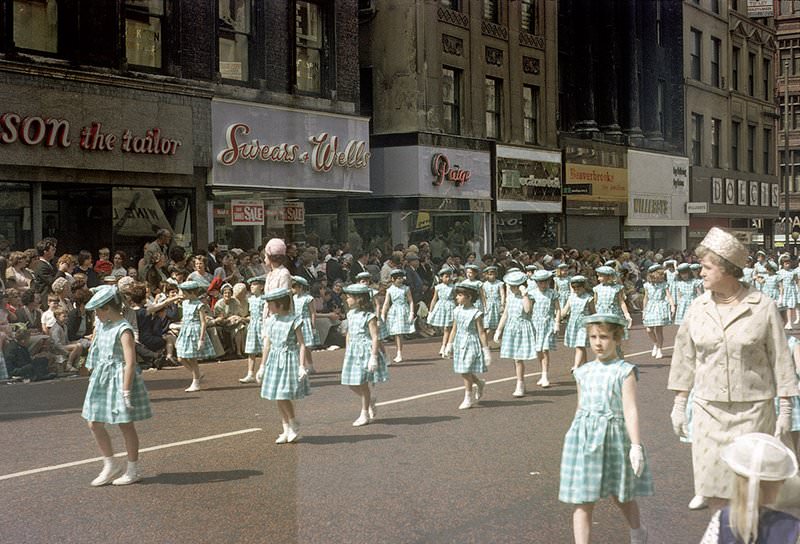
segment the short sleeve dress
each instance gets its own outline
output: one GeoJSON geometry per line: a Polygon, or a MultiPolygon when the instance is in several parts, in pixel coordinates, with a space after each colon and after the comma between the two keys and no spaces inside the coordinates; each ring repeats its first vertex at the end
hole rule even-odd
{"type": "Polygon", "coordinates": [[[112,424],[129,423],[146,419],[152,417],[149,396],[137,365],[131,388],[131,409],[126,408],[123,396],[124,372],[125,364],[124,353],[120,338],[123,332],[134,330],[124,318],[112,323],[102,323],[95,329],[95,335],[86,359],[87,367],[92,369],[82,411],[82,417],[88,421],[112,424]]]}
{"type": "Polygon", "coordinates": [[[372,339],[369,329],[369,322],[377,319],[375,313],[352,309],[347,313],[348,331],[348,343],[346,347],[342,369],[341,380],[341,385],[357,386],[366,383],[376,383],[388,381],[387,361],[383,350],[378,350],[378,369],[370,373],[367,368],[372,351],[372,339]]]}
{"type": "Polygon", "coordinates": [[[766,274],[764,278],[761,291],[775,301],[779,308],[783,308],[783,306],[780,302],[780,285],[781,281],[779,276],[776,274],[766,274]]]}
{"type": "Polygon", "coordinates": [[[453,312],[455,305],[453,292],[454,288],[452,284],[439,283],[435,287],[437,298],[436,304],[428,316],[427,321],[429,325],[437,327],[451,327],[453,322],[453,312]]]}
{"type": "Polygon", "coordinates": [[[697,296],[695,283],[693,279],[685,280],[678,279],[675,283],[673,294],[674,293],[676,308],[674,324],[678,325],[682,324],[685,314],[692,302],[697,296]]]}
{"type": "Polygon", "coordinates": [[[474,307],[466,308],[459,306],[454,309],[454,320],[456,327],[455,336],[453,340],[453,369],[455,373],[461,374],[486,372],[486,367],[479,336],[476,321],[482,318],[482,312],[474,307]]]}
{"type": "Polygon", "coordinates": [[[299,346],[295,332],[301,325],[299,320],[292,314],[286,315],[270,315],[264,324],[264,334],[270,341],[270,347],[266,362],[266,368],[261,390],[261,397],[270,400],[298,400],[310,394],[310,386],[308,376],[298,381],[299,371],[299,346]]]}
{"type": "Polygon", "coordinates": [[[553,278],[554,282],[556,291],[557,291],[561,308],[564,308],[570,296],[571,292],[571,286],[570,282],[571,278],[568,276],[559,277],[558,275],[553,278]]]}
{"type": "MultiPolygon", "coordinates": [[[[792,408],[791,432],[796,432],[800,431],[800,396],[791,396],[792,408]]],[[[789,335],[787,339],[789,350],[794,358],[794,350],[797,345],[800,344],[800,340],[796,337],[789,335]]],[[[779,397],[775,397],[775,407],[776,415],[779,415],[779,397]]],[[[800,380],[800,375],[797,376],[800,380]]]]}
{"type": "Polygon", "coordinates": [[[579,388],[579,405],[572,423],[565,436],[561,462],[559,500],[571,504],[592,503],[609,496],[616,496],[620,502],[627,502],[638,496],[653,495],[652,477],[646,459],[642,475],[637,479],[629,461],[631,441],[625,426],[622,399],[622,388],[624,380],[634,371],[638,380],[638,372],[635,366],[620,359],[604,362],[595,360],[580,367],[573,372],[579,388]]]}
{"type": "Polygon", "coordinates": [[[205,338],[202,348],[198,348],[198,341],[200,337],[201,327],[201,319],[200,310],[205,304],[197,298],[193,300],[184,300],[182,304],[182,315],[183,319],[180,331],[176,341],[176,351],[177,357],[187,359],[204,359],[213,358],[215,355],[214,347],[207,332],[206,331],[205,338]]]}
{"type": "Polygon", "coordinates": [[[794,309],[798,303],[797,272],[791,268],[790,270],[782,269],[777,272],[777,274],[781,281],[783,288],[783,307],[790,309],[794,309]]]}
{"type": "Polygon", "coordinates": [[[671,311],[669,303],[666,297],[668,285],[666,282],[655,283],[645,282],[644,287],[647,297],[647,304],[644,309],[643,314],[643,325],[647,327],[664,326],[671,324],[671,311]]]}
{"type": "Polygon", "coordinates": [[[321,343],[319,337],[317,330],[312,323],[310,307],[314,299],[310,294],[305,293],[301,295],[294,295],[293,299],[294,303],[295,314],[300,321],[303,338],[306,346],[317,346],[321,343]]]}
{"type": "Polygon", "coordinates": [[[499,323],[502,311],[501,302],[501,291],[504,287],[504,283],[500,281],[483,282],[482,288],[486,302],[486,308],[484,309],[483,324],[485,329],[490,330],[496,329],[499,323]]]}
{"type": "Polygon", "coordinates": [[[532,319],[536,335],[535,347],[538,352],[547,351],[554,351],[556,348],[556,336],[554,331],[555,319],[555,304],[558,299],[558,293],[554,290],[549,288],[543,291],[537,287],[529,290],[528,295],[533,301],[532,319]]]}
{"type": "Polygon", "coordinates": [[[409,289],[406,285],[399,287],[392,285],[387,290],[387,297],[390,297],[391,303],[387,313],[386,325],[390,336],[410,334],[415,331],[414,324],[409,320],[411,311],[407,296],[409,289]]]}
{"type": "Polygon", "coordinates": [[[589,315],[590,303],[594,298],[588,291],[580,295],[574,293],[570,294],[568,301],[570,309],[569,318],[565,328],[564,345],[571,348],[584,347],[588,347],[588,340],[585,326],[583,320],[585,316],[589,315]]]}
{"type": "Polygon", "coordinates": [[[506,299],[506,321],[503,329],[500,350],[500,357],[516,360],[531,360],[537,358],[538,354],[536,350],[536,334],[530,313],[524,313],[522,296],[510,293],[506,299]]]}
{"type": "Polygon", "coordinates": [[[251,295],[248,299],[248,304],[251,318],[248,325],[245,346],[245,353],[248,355],[259,355],[263,352],[262,333],[262,315],[264,306],[266,302],[263,295],[251,295]]]}

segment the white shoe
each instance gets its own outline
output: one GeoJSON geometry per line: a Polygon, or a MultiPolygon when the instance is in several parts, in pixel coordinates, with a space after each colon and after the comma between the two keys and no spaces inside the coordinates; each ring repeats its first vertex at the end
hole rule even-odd
{"type": "Polygon", "coordinates": [[[704,509],[708,507],[708,502],[707,498],[703,496],[698,495],[693,497],[688,506],[689,510],[699,510],[704,509]]]}
{"type": "Polygon", "coordinates": [[[543,388],[548,388],[550,385],[550,383],[547,377],[548,376],[543,376],[541,380],[537,383],[543,388]]]}
{"type": "Polygon", "coordinates": [[[138,471],[132,472],[126,471],[123,475],[118,478],[113,480],[112,485],[119,486],[132,484],[137,482],[141,480],[142,476],[138,471]]]}
{"type": "Polygon", "coordinates": [[[514,391],[512,394],[513,397],[524,397],[525,395],[525,386],[524,381],[518,380],[514,391]]]}
{"type": "Polygon", "coordinates": [[[785,326],[785,330],[792,330],[793,326],[791,321],[788,321],[785,326]]]}
{"type": "Polygon", "coordinates": [[[376,397],[373,395],[371,398],[368,409],[368,418],[370,422],[374,420],[376,415],[376,397]]]}
{"type": "Polygon", "coordinates": [[[481,399],[483,395],[486,382],[478,378],[477,379],[477,384],[473,384],[473,395],[476,402],[481,399]]]}
{"type": "Polygon", "coordinates": [[[800,324],[800,317],[799,317],[795,319],[793,323],[793,324],[797,325],[795,324],[800,324]]]}
{"type": "Polygon", "coordinates": [[[255,377],[251,374],[248,374],[248,375],[244,377],[239,379],[238,381],[243,384],[250,383],[255,383],[256,381],[255,377]]]}
{"type": "Polygon", "coordinates": [[[648,531],[643,525],[638,529],[630,529],[630,544],[647,544],[648,531]]]}
{"type": "Polygon", "coordinates": [[[286,443],[292,443],[296,442],[299,438],[299,428],[295,423],[294,425],[290,424],[286,432],[286,443]]]}
{"type": "Polygon", "coordinates": [[[661,349],[658,349],[655,354],[655,359],[661,359],[664,357],[661,349]]]}
{"type": "Polygon", "coordinates": [[[275,443],[278,444],[285,444],[287,441],[287,432],[285,431],[286,432],[282,433],[276,438],[275,443]]]}
{"type": "Polygon", "coordinates": [[[536,382],[536,386],[537,385],[541,386],[544,380],[544,376],[543,376],[536,382]]]}
{"type": "Polygon", "coordinates": [[[186,387],[185,392],[196,392],[201,390],[199,382],[195,381],[193,381],[191,385],[187,388],[186,387]]]}
{"type": "Polygon", "coordinates": [[[465,397],[461,404],[459,405],[458,409],[461,410],[468,409],[472,408],[474,403],[473,400],[472,394],[467,394],[469,395],[465,395],[465,397]]]}
{"type": "Polygon", "coordinates": [[[402,355],[400,351],[398,351],[395,358],[394,357],[393,362],[398,363],[402,362],[403,360],[402,355]]]}
{"type": "Polygon", "coordinates": [[[362,412],[359,417],[352,424],[352,426],[357,427],[363,426],[368,424],[370,420],[368,414],[364,412],[362,412]]]}
{"type": "Polygon", "coordinates": [[[651,355],[652,357],[656,357],[657,352],[658,348],[657,345],[654,345],[651,351],[651,355]]]}
{"type": "Polygon", "coordinates": [[[123,468],[118,463],[114,462],[109,466],[104,467],[100,474],[89,484],[94,487],[104,486],[111,483],[123,473],[123,468]]]}

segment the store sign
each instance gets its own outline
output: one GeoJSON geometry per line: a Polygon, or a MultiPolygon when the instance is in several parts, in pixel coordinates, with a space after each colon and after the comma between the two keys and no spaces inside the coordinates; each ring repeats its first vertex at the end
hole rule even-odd
{"type": "Polygon", "coordinates": [[[118,236],[143,237],[152,237],[160,229],[164,228],[173,231],[152,189],[135,189],[112,187],[112,226],[114,234],[118,236]]]}
{"type": "MultiPolygon", "coordinates": [[[[591,185],[591,193],[585,196],[594,200],[615,202],[627,200],[628,178],[627,169],[590,165],[585,165],[566,163],[566,182],[567,186],[574,184],[591,185]]],[[[572,194],[570,198],[577,199],[583,198],[582,194],[572,194]]]]}
{"type": "Polygon", "coordinates": [[[265,218],[264,205],[263,201],[259,200],[231,200],[231,226],[243,226],[264,225],[265,218]]]}
{"type": "Polygon", "coordinates": [[[573,215],[608,215],[624,216],[628,215],[629,197],[629,178],[627,149],[612,145],[581,141],[567,141],[564,150],[564,191],[566,195],[566,203],[567,213],[573,215]]]}
{"type": "Polygon", "coordinates": [[[687,158],[660,153],[631,150],[628,153],[629,190],[628,215],[625,226],[689,226],[689,216],[686,211],[686,206],[689,199],[689,162],[687,158]]]}
{"type": "Polygon", "coordinates": [[[497,145],[496,150],[496,181],[497,211],[502,212],[552,213],[557,214],[562,212],[562,168],[560,152],[497,145]]]}
{"type": "Polygon", "coordinates": [[[433,185],[438,186],[447,181],[458,187],[468,182],[471,176],[471,172],[456,165],[451,165],[447,155],[441,153],[437,153],[433,155],[431,162],[431,171],[434,176],[433,185]]]}
{"type": "Polygon", "coordinates": [[[687,202],[686,206],[686,210],[688,214],[703,214],[708,213],[708,202],[687,202]]]}
{"type": "Polygon", "coordinates": [[[222,186],[361,192],[369,192],[369,168],[372,154],[369,148],[368,119],[354,116],[314,112],[219,99],[211,102],[212,148],[215,161],[211,173],[211,185],[222,186]]]}
{"type": "Polygon", "coordinates": [[[267,221],[268,228],[281,228],[287,225],[301,225],[305,224],[305,211],[303,202],[293,202],[273,201],[268,207],[266,211],[267,221]]]}
{"type": "Polygon", "coordinates": [[[774,17],[774,9],[773,0],[747,0],[747,13],[749,18],[755,18],[774,17]]]}

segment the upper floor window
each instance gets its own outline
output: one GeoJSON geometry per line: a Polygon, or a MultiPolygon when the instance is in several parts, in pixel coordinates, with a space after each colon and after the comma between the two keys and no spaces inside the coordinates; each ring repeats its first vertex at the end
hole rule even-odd
{"type": "Polygon", "coordinates": [[[755,71],[756,57],[754,53],[748,53],[748,93],[751,97],[755,95],[755,71]]]}
{"type": "Polygon", "coordinates": [[[702,32],[696,29],[691,29],[691,62],[690,67],[691,73],[690,75],[692,79],[701,80],[701,62],[702,52],[701,54],[702,46],[702,32]]]}
{"type": "Polygon", "coordinates": [[[771,84],[770,82],[773,76],[772,72],[771,63],[770,59],[763,59],[762,72],[762,76],[763,96],[764,100],[770,101],[771,95],[771,84]]]}
{"type": "Polygon", "coordinates": [[[249,81],[249,47],[251,28],[251,7],[250,0],[219,0],[218,23],[219,71],[223,79],[249,81]]]}
{"type": "Polygon", "coordinates": [[[58,11],[57,0],[13,0],[13,37],[15,46],[20,49],[49,53],[58,53],[58,11]]]}
{"type": "Polygon", "coordinates": [[[733,90],[739,90],[739,76],[740,54],[741,49],[735,46],[732,50],[731,67],[732,72],[731,77],[731,85],[733,90]]]}
{"type": "Polygon", "coordinates": [[[693,113],[691,115],[691,149],[690,149],[692,164],[697,166],[701,166],[702,154],[703,126],[703,116],[699,114],[693,113]]]}
{"type": "Polygon", "coordinates": [[[790,15],[800,13],[800,0],[780,0],[780,15],[790,15]]]}
{"type": "Polygon", "coordinates": [[[486,105],[485,112],[486,134],[487,138],[497,139],[501,139],[502,111],[502,81],[494,78],[485,78],[485,101],[486,105]]]}
{"type": "Polygon", "coordinates": [[[483,19],[493,23],[499,23],[499,11],[498,0],[483,0],[483,19]]]}
{"type": "Polygon", "coordinates": [[[531,34],[540,35],[541,33],[539,13],[539,4],[538,0],[521,0],[521,30],[531,34]]]}
{"type": "Polygon", "coordinates": [[[527,85],[523,87],[523,107],[524,129],[524,135],[525,143],[534,144],[539,144],[538,128],[539,108],[539,87],[527,85]]]}
{"type": "Polygon", "coordinates": [[[719,14],[720,12],[720,4],[719,0],[711,0],[710,5],[711,9],[715,14],[719,14]]]}
{"type": "Polygon", "coordinates": [[[662,136],[666,135],[665,117],[666,99],[666,82],[663,80],[659,80],[657,86],[657,100],[656,102],[658,130],[662,136]]]}
{"type": "Polygon", "coordinates": [[[655,0],[655,14],[656,18],[655,23],[655,36],[657,45],[663,45],[662,26],[662,11],[661,0],[655,0]]]}
{"type": "Polygon", "coordinates": [[[443,67],[442,77],[443,117],[443,127],[444,132],[452,134],[460,134],[461,72],[462,71],[453,68],[443,67]]]}
{"type": "Polygon", "coordinates": [[[163,49],[163,20],[165,13],[164,0],[125,0],[125,34],[127,62],[132,65],[143,66],[157,69],[162,67],[163,49]]]}
{"type": "Polygon", "coordinates": [[[295,5],[296,86],[299,91],[318,94],[322,92],[322,66],[324,42],[322,14],[320,6],[310,1],[298,0],[295,5]]]}
{"type": "Polygon", "coordinates": [[[440,0],[440,4],[445,7],[453,10],[460,11],[461,7],[461,0],[440,0]]]}
{"type": "Polygon", "coordinates": [[[711,86],[720,87],[720,63],[721,41],[717,38],[711,37],[711,44],[712,48],[711,55],[711,86]]]}

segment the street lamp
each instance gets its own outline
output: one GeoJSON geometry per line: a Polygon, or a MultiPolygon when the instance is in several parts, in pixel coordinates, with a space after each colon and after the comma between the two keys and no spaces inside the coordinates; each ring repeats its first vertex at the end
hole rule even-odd
{"type": "Polygon", "coordinates": [[[797,242],[799,238],[800,240],[800,231],[794,230],[791,233],[791,239],[792,237],[794,247],[793,248],[793,253],[796,257],[797,253],[797,242]]]}

